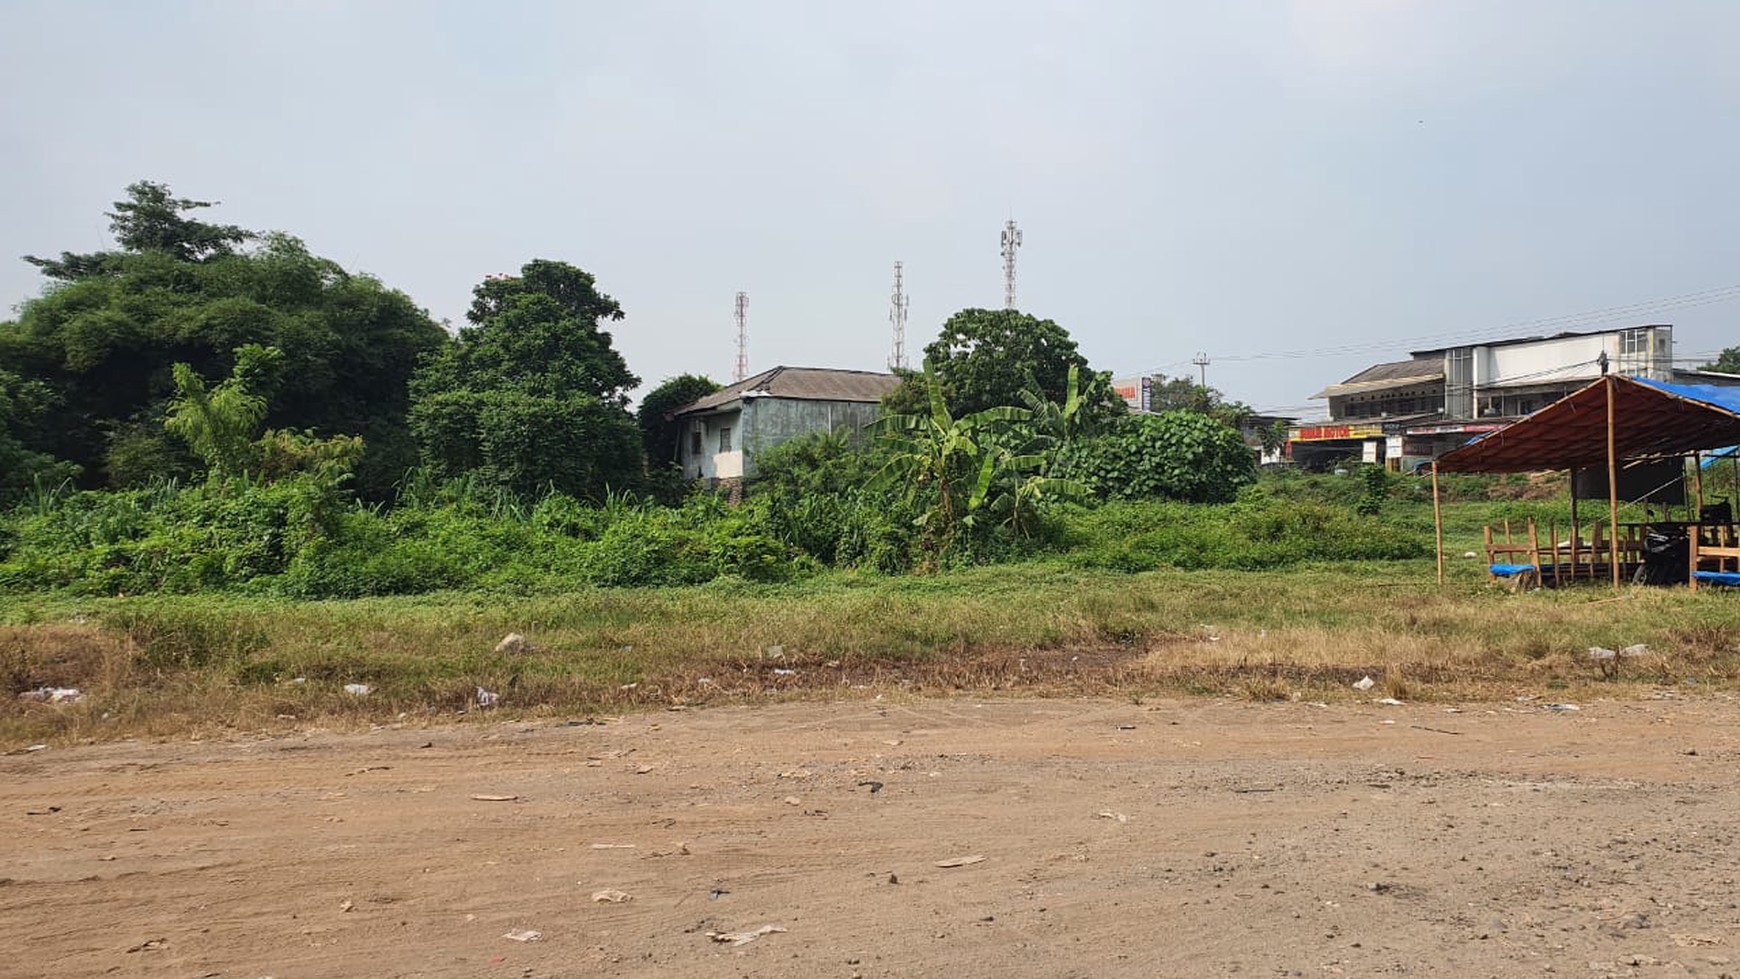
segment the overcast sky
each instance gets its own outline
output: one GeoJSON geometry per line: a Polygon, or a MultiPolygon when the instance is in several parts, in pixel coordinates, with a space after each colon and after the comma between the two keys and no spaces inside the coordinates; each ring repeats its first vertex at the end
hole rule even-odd
{"type": "Polygon", "coordinates": [[[1455,338],[1673,321],[1683,359],[1740,343],[1740,288],[1740,255],[1740,5],[1722,0],[1003,2],[328,2],[2,0],[0,17],[0,298],[10,304],[39,292],[35,270],[10,256],[104,247],[109,206],[134,179],[168,181],[179,194],[223,201],[212,219],[296,234],[318,252],[405,291],[436,316],[460,322],[474,283],[542,256],[587,268],[629,313],[613,331],[632,368],[649,383],[688,371],[728,381],[734,359],[733,294],[750,293],[752,371],[780,364],[881,369],[888,358],[891,262],[904,260],[911,299],[909,348],[917,350],[957,308],[1002,304],[999,230],[1010,216],[1020,222],[1019,306],[1065,325],[1099,370],[1189,372],[1196,351],[1209,354],[1208,382],[1259,407],[1322,413],[1309,394],[1368,365],[1455,338]],[[1571,315],[1703,294],[1590,319],[1571,315]]]}

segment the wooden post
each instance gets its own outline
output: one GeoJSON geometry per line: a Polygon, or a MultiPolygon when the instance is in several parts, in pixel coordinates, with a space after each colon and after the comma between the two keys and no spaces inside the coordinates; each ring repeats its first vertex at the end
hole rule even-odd
{"type": "Polygon", "coordinates": [[[1576,483],[1577,469],[1573,466],[1569,471],[1569,477],[1571,498],[1570,503],[1571,531],[1571,575],[1574,582],[1578,572],[1580,537],[1576,483]]]}
{"type": "Polygon", "coordinates": [[[1692,458],[1695,493],[1695,509],[1694,523],[1701,522],[1704,500],[1701,459],[1701,452],[1694,452],[1692,458]]]}
{"type": "Polygon", "coordinates": [[[1611,577],[1613,587],[1617,589],[1621,584],[1620,546],[1618,526],[1617,459],[1616,453],[1615,414],[1616,381],[1612,375],[1608,375],[1605,383],[1606,403],[1606,433],[1607,467],[1609,486],[1610,550],[1611,577]]]}
{"type": "Polygon", "coordinates": [[[1445,568],[1438,468],[1437,463],[1434,459],[1432,466],[1432,488],[1438,584],[1442,587],[1445,583],[1445,568]]]}
{"type": "Polygon", "coordinates": [[[1699,539],[1698,528],[1694,527],[1688,537],[1688,585],[1691,591],[1696,591],[1698,586],[1696,574],[1699,562],[1699,539]]]}
{"type": "Polygon", "coordinates": [[[1559,587],[1561,583],[1560,575],[1559,548],[1556,531],[1556,518],[1549,518],[1549,546],[1551,550],[1552,562],[1552,575],[1554,587],[1559,587]]]}

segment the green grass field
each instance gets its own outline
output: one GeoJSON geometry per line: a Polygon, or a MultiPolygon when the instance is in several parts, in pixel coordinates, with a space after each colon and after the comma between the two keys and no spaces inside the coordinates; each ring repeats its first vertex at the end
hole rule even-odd
{"type": "Polygon", "coordinates": [[[85,696],[76,704],[45,704],[9,697],[0,707],[0,742],[12,747],[26,742],[284,729],[299,724],[431,720],[471,711],[477,687],[501,694],[498,716],[552,716],[788,698],[1085,693],[1137,698],[1176,695],[1321,700],[1380,695],[1435,700],[1634,696],[1641,686],[1703,691],[1740,688],[1740,595],[1709,590],[1579,587],[1519,594],[1487,585],[1481,560],[1467,558],[1490,505],[1461,503],[1451,508],[1448,584],[1439,588],[1432,559],[1301,564],[1280,571],[1155,571],[1132,574],[1080,568],[1061,558],[909,577],[833,572],[786,584],[755,584],[728,578],[689,588],[601,589],[527,597],[465,592],[335,602],[214,594],[101,598],[31,593],[10,596],[0,616],[0,673],[11,694],[44,686],[78,687],[85,696]],[[1637,643],[1651,647],[1608,678],[1586,654],[1587,646],[1622,647],[1637,643]],[[495,643],[509,631],[527,635],[535,648],[525,655],[496,654],[495,643]],[[1365,674],[1381,683],[1368,695],[1349,686],[1365,674]],[[356,682],[373,688],[365,697],[343,691],[356,682]]]}

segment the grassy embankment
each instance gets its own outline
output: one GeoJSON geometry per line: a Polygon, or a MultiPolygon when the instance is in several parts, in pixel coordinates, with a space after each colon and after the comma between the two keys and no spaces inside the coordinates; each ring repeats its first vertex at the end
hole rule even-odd
{"type": "MultiPolygon", "coordinates": [[[[922,576],[892,577],[834,572],[787,584],[753,584],[732,578],[684,588],[596,589],[529,597],[463,592],[334,602],[213,594],[116,598],[13,594],[0,612],[0,678],[12,692],[47,685],[80,687],[79,704],[0,703],[0,743],[287,729],[300,724],[437,719],[470,709],[477,686],[502,694],[498,716],[565,716],[639,708],[755,702],[782,698],[1034,693],[1324,699],[1390,695],[1406,700],[1495,699],[1535,693],[1555,700],[1636,695],[1641,685],[1703,690],[1740,688],[1740,596],[1720,592],[1587,586],[1517,595],[1485,585],[1480,560],[1467,558],[1493,505],[1468,503],[1449,508],[1450,583],[1438,589],[1431,559],[1307,563],[1275,571],[1105,571],[1060,558],[922,576]],[[1617,681],[1603,676],[1584,650],[1647,642],[1650,654],[1624,662],[1617,681]],[[496,655],[493,645],[509,631],[524,633],[537,648],[526,655],[496,655]],[[1348,685],[1368,673],[1380,682],[1370,695],[1356,694],[1348,685]],[[343,692],[346,683],[367,683],[374,692],[360,697],[343,692]]],[[[1402,523],[1430,522],[1429,508],[1400,513],[1402,523]]]]}

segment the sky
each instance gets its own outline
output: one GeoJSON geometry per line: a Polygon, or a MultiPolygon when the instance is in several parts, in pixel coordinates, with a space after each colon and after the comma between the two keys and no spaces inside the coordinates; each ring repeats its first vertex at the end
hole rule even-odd
{"type": "Polygon", "coordinates": [[[223,202],[208,219],[297,235],[315,251],[404,291],[434,316],[460,324],[475,283],[542,257],[588,269],[628,314],[611,332],[647,386],[682,372],[729,380],[735,360],[734,294],[748,292],[751,371],[781,364],[881,370],[889,359],[892,262],[903,261],[910,300],[908,350],[916,352],[955,310],[1003,304],[999,232],[1012,217],[1024,231],[1017,262],[1019,308],[1065,326],[1096,370],[1188,374],[1202,352],[1209,384],[1260,409],[1321,417],[1312,393],[1369,365],[1459,340],[1673,322],[1681,360],[1702,360],[1740,339],[1740,5],[1721,0],[1294,0],[818,3],[813,0],[398,2],[394,0],[4,0],[0,15],[0,307],[38,295],[43,280],[16,256],[105,248],[110,205],[133,180],[167,181],[179,195],[223,202]]]}

